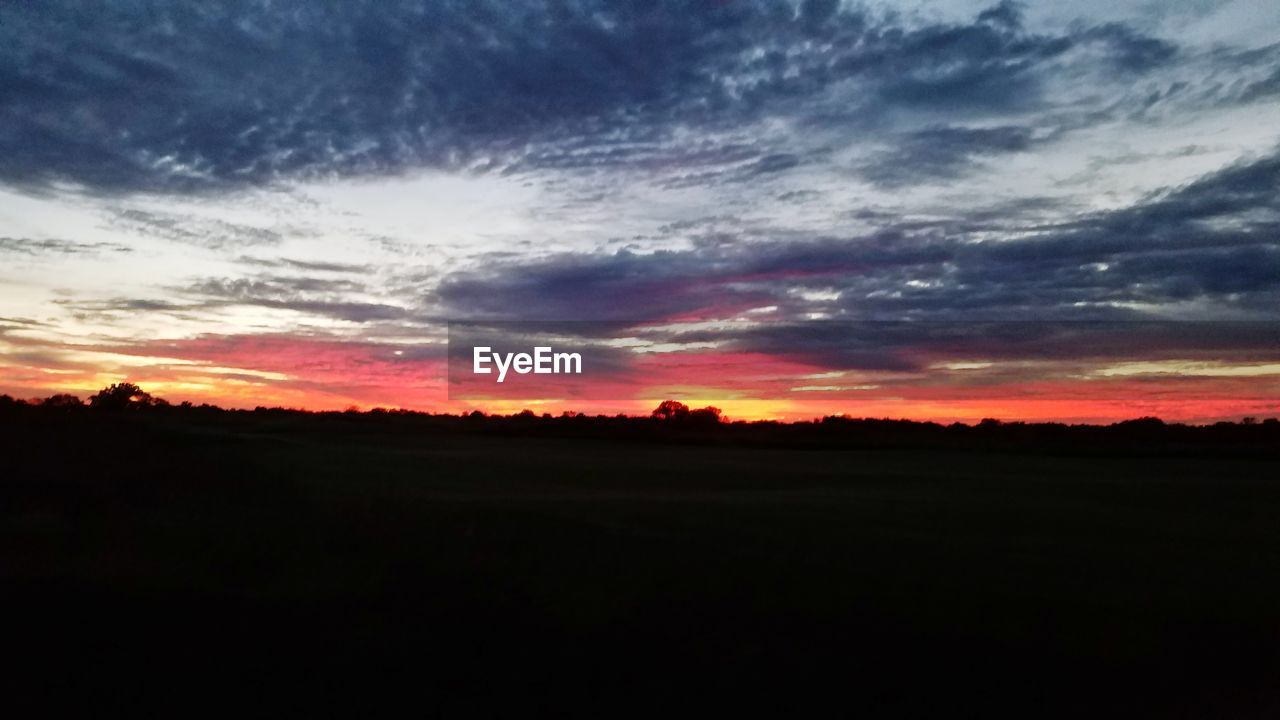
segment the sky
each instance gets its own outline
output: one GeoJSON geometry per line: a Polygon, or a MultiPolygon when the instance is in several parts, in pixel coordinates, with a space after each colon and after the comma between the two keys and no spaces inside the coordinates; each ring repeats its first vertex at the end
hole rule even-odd
{"type": "Polygon", "coordinates": [[[966,422],[984,418],[1097,422],[1151,415],[1191,422],[1280,415],[1280,5],[1271,0],[860,3],[837,0],[529,1],[462,0],[119,2],[97,5],[53,1],[0,3],[0,392],[27,398],[66,392],[85,397],[111,382],[131,381],[168,400],[326,409],[396,407],[434,411],[645,413],[665,398],[718,406],[731,418],[896,417],[966,422]],[[451,387],[447,351],[450,324],[513,321],[608,356],[570,384],[451,387]]]}

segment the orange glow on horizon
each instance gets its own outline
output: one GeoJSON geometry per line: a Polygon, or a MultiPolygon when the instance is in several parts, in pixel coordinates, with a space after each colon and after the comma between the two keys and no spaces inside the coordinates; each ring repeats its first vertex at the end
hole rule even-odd
{"type": "Polygon", "coordinates": [[[1271,365],[1214,366],[1147,362],[1080,367],[1045,381],[1008,372],[995,363],[965,363],[925,373],[839,371],[769,355],[713,351],[639,354],[625,372],[581,378],[571,394],[547,384],[449,393],[443,352],[406,346],[289,336],[210,336],[88,351],[79,345],[42,361],[23,363],[21,355],[0,353],[0,392],[23,398],[69,393],[86,398],[107,385],[128,380],[171,402],[208,403],[230,408],[281,407],[314,410],[397,408],[429,412],[511,414],[520,412],[647,415],[661,400],[674,399],[693,407],[716,406],[730,419],[798,421],[833,415],[972,423],[988,417],[1011,421],[1111,422],[1142,416],[1197,423],[1280,414],[1280,377],[1271,365]]]}

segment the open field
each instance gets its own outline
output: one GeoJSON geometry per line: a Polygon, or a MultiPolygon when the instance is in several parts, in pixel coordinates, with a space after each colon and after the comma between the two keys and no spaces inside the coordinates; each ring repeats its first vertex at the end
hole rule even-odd
{"type": "Polygon", "coordinates": [[[170,419],[78,413],[6,421],[0,526],[5,645],[22,658],[22,688],[50,703],[77,697],[100,709],[230,702],[244,714],[303,706],[338,715],[400,697],[421,713],[459,716],[561,709],[612,715],[691,707],[963,717],[1010,709],[1028,716],[1275,717],[1280,708],[1280,492],[1274,455],[1082,455],[913,449],[844,450],[406,431],[365,419],[170,419]]]}

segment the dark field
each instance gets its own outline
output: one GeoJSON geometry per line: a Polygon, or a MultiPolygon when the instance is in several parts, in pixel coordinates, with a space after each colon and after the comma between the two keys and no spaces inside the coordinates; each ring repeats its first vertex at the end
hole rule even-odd
{"type": "Polygon", "coordinates": [[[4,418],[1,562],[5,653],[21,667],[4,676],[43,708],[74,701],[102,715],[145,708],[168,717],[226,707],[241,716],[293,712],[344,717],[393,702],[410,715],[632,715],[693,709],[852,716],[987,717],[1002,711],[1033,717],[1280,717],[1280,489],[1274,453],[1237,450],[1080,452],[908,447],[779,447],[711,439],[532,436],[413,425],[363,417],[75,413],[17,413],[4,418]]]}

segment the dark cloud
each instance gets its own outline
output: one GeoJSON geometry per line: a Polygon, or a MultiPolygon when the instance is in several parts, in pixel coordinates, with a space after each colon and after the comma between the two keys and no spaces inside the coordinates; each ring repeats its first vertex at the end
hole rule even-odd
{"type": "Polygon", "coordinates": [[[1034,107],[1041,99],[1042,79],[1036,71],[1046,62],[1068,51],[1075,44],[1071,37],[1046,37],[1026,35],[1012,28],[987,22],[964,26],[933,26],[907,33],[889,29],[872,38],[867,47],[839,58],[837,64],[838,70],[873,81],[883,106],[900,105],[915,109],[942,109],[969,113],[978,110],[1010,110],[1034,107]]]}
{"type": "Polygon", "coordinates": [[[1132,252],[1176,251],[1220,247],[1239,248],[1254,245],[1275,246],[1277,227],[1280,217],[1280,152],[1256,160],[1242,162],[1203,177],[1183,186],[1154,194],[1144,201],[1120,210],[1078,218],[1064,228],[1068,231],[1049,234],[1042,238],[1001,245],[990,255],[995,258],[1018,258],[1029,261],[1037,257],[1096,261],[1132,252]]]}
{"type": "Polygon", "coordinates": [[[1028,237],[975,244],[958,240],[949,264],[911,269],[926,287],[898,287],[877,298],[850,299],[849,310],[874,306],[906,313],[923,311],[934,316],[970,312],[1015,312],[1037,317],[1064,317],[1134,305],[1158,306],[1179,302],[1196,301],[1237,307],[1241,310],[1272,315],[1280,288],[1280,193],[1280,154],[1235,165],[1121,210],[1085,216],[1028,237]]]}
{"type": "Polygon", "coordinates": [[[1167,63],[1178,53],[1177,47],[1168,41],[1143,35],[1132,28],[1122,24],[1111,23],[1086,29],[1079,36],[1080,41],[1097,43],[1106,47],[1115,66],[1120,69],[1131,71],[1146,71],[1167,63]]]}
{"type": "Polygon", "coordinates": [[[112,322],[133,313],[150,312],[190,319],[207,318],[208,311],[231,307],[257,307],[291,311],[307,315],[361,323],[411,320],[416,316],[404,307],[385,303],[364,301],[368,289],[357,281],[324,277],[262,275],[249,278],[209,278],[178,288],[170,288],[165,292],[175,299],[137,298],[120,297],[103,300],[55,300],[54,303],[69,308],[78,318],[112,322]]]}
{"type": "Polygon", "coordinates": [[[44,323],[28,318],[20,318],[0,317],[0,335],[10,330],[17,329],[23,329],[42,326],[44,323]]]}
{"type": "Polygon", "coordinates": [[[715,299],[714,287],[703,293],[690,280],[690,274],[701,270],[699,259],[686,253],[660,252],[643,256],[624,250],[607,256],[563,255],[532,265],[503,267],[496,272],[458,274],[444,279],[437,291],[437,297],[446,306],[449,317],[461,320],[491,317],[512,320],[638,320],[710,305],[715,299]]]}
{"type": "Polygon", "coordinates": [[[173,302],[147,299],[115,299],[96,304],[96,308],[102,311],[141,311],[145,312],[181,310],[187,307],[173,302]]]}
{"type": "Polygon", "coordinates": [[[654,321],[673,318],[724,317],[753,307],[774,306],[780,319],[803,317],[815,311],[843,319],[895,318],[1064,320],[1143,318],[1138,307],[1197,302],[1233,307],[1242,312],[1273,316],[1280,290],[1280,153],[1223,169],[1120,210],[1081,216],[1067,224],[1007,228],[997,237],[975,238],[965,227],[987,228],[981,218],[886,227],[864,237],[798,241],[702,242],[687,250],[638,254],[626,250],[606,255],[563,254],[536,263],[498,264],[481,271],[454,273],[439,286],[436,299],[454,317],[654,321]]]}
{"type": "Polygon", "coordinates": [[[196,294],[227,298],[244,299],[266,297],[290,296],[302,293],[323,293],[336,294],[365,292],[364,285],[356,281],[325,278],[289,276],[268,276],[249,278],[223,279],[209,279],[190,286],[187,291],[196,294]]]}
{"type": "MultiPolygon", "coordinates": [[[[1036,105],[1053,62],[1078,45],[1095,48],[1098,61],[1127,72],[1142,72],[1174,59],[1174,47],[1124,26],[1087,27],[1048,37],[1023,30],[1016,6],[1003,2],[968,24],[912,24],[843,7],[832,0],[620,3],[597,0],[554,0],[520,3],[485,0],[357,0],[336,4],[231,0],[210,5],[116,3],[89,8],[70,2],[4,3],[0,17],[0,181],[34,188],[65,179],[104,191],[173,190],[244,186],[288,176],[392,172],[417,166],[489,168],[544,164],[632,162],[647,152],[628,143],[662,143],[669,127],[722,128],[781,114],[809,122],[846,124],[901,108],[974,114],[1036,105]],[[565,153],[562,143],[603,141],[581,154],[565,153]]],[[[761,173],[792,167],[793,158],[761,146],[750,151],[761,173]]]]}
{"type": "Polygon", "coordinates": [[[987,22],[1010,28],[1019,28],[1022,24],[1022,5],[1011,0],[1003,0],[999,3],[979,13],[978,22],[987,22]]]}
{"type": "Polygon", "coordinates": [[[760,158],[747,169],[751,175],[758,175],[779,172],[793,168],[801,164],[801,159],[793,153],[774,153],[760,158]]]}
{"type": "Polygon", "coordinates": [[[77,255],[107,253],[132,253],[132,248],[117,243],[105,242],[81,242],[59,239],[40,239],[0,237],[0,254],[6,253],[32,256],[51,255],[77,255]]]}
{"type": "Polygon", "coordinates": [[[607,255],[562,254],[536,264],[501,266],[485,272],[459,273],[445,279],[436,295],[453,317],[497,317],[510,319],[619,320],[650,321],[698,316],[714,317],[780,301],[789,288],[837,284],[848,285],[864,274],[889,272],[894,267],[940,264],[953,256],[955,249],[950,244],[888,233],[858,240],[827,239],[800,243],[770,242],[735,245],[706,245],[690,250],[638,254],[625,250],[607,255]]]}
{"type": "Polygon", "coordinates": [[[285,258],[258,258],[246,256],[242,256],[237,260],[241,264],[260,267],[279,268],[315,272],[323,272],[343,274],[365,274],[372,271],[371,265],[313,261],[307,261],[285,258]]]}
{"type": "Polygon", "coordinates": [[[108,220],[110,227],[125,233],[150,236],[170,241],[210,249],[240,248],[278,244],[282,239],[281,233],[271,229],[238,223],[216,218],[163,211],[153,211],[134,208],[121,208],[113,210],[108,220]]]}
{"type": "Polygon", "coordinates": [[[108,326],[130,319],[135,319],[139,313],[155,313],[169,317],[187,320],[196,320],[199,312],[208,309],[206,305],[145,298],[114,297],[103,299],[90,300],[74,298],[59,298],[51,301],[52,305],[63,309],[72,317],[81,322],[90,322],[108,326]]]}
{"type": "MultiPolygon", "coordinates": [[[[757,327],[731,334],[729,348],[791,358],[823,367],[846,370],[924,372],[937,363],[958,360],[1060,362],[1065,361],[1154,361],[1175,359],[1208,362],[1264,362],[1280,360],[1280,321],[1229,322],[1102,320],[1060,320],[1028,322],[1012,321],[806,322],[757,327]]],[[[711,334],[690,333],[680,339],[690,340],[711,334]]]]}
{"type": "Polygon", "coordinates": [[[868,180],[887,188],[919,183],[935,179],[958,177],[983,158],[1004,154],[1027,151],[1035,143],[1047,141],[1055,132],[1038,137],[1032,127],[1002,126],[986,128],[971,128],[947,126],[937,126],[910,133],[901,138],[892,149],[879,154],[861,168],[861,172],[868,180]]]}
{"type": "Polygon", "coordinates": [[[351,298],[364,293],[366,288],[356,281],[309,277],[264,276],[256,278],[210,279],[196,283],[184,289],[182,294],[203,299],[201,306],[243,305],[285,310],[361,323],[383,320],[403,320],[411,318],[411,313],[404,307],[383,303],[359,301],[351,298]]]}
{"type": "Polygon", "coordinates": [[[1241,98],[1242,102],[1250,102],[1280,95],[1280,68],[1277,68],[1271,75],[1264,79],[1250,84],[1242,93],[1241,98]]]}

